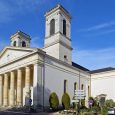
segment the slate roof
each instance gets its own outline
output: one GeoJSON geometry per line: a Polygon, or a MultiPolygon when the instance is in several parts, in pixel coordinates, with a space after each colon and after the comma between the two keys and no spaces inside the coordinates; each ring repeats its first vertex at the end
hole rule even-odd
{"type": "Polygon", "coordinates": [[[82,70],[85,71],[91,71],[86,68],[76,63],[72,62],[72,66],[82,70]]]}
{"type": "Polygon", "coordinates": [[[115,68],[111,67],[106,67],[108,68],[104,68],[95,70],[90,71],[91,74],[96,73],[104,72],[108,71],[115,70],[115,68]]]}

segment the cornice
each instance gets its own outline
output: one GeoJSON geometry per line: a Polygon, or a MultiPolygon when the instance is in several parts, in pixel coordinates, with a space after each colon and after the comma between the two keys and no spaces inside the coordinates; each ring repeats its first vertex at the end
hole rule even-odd
{"type": "MultiPolygon", "coordinates": [[[[81,72],[90,76],[90,73],[82,70],[71,65],[61,60],[57,59],[56,58],[51,56],[47,54],[46,53],[46,57],[51,59],[60,64],[66,66],[64,67],[69,67],[69,68],[79,71],[77,72],[81,72]]],[[[46,62],[45,61],[45,63],[46,63],[46,62]]]]}
{"type": "Polygon", "coordinates": [[[60,5],[58,4],[57,6],[52,9],[48,12],[46,12],[45,17],[46,17],[55,12],[58,10],[62,11],[64,15],[68,17],[70,20],[71,18],[71,17],[68,11],[60,5]]]}
{"type": "Polygon", "coordinates": [[[51,35],[50,35],[47,37],[44,38],[47,39],[56,35],[57,34],[61,34],[63,36],[68,40],[71,41],[71,39],[63,34],[63,33],[59,31],[59,32],[54,33],[56,34],[51,35]]]}
{"type": "Polygon", "coordinates": [[[0,65],[0,68],[8,65],[18,61],[26,58],[32,55],[40,53],[40,54],[44,55],[47,54],[43,51],[38,49],[32,52],[22,56],[14,59],[15,60],[12,60],[7,63],[0,65]]]}
{"type": "Polygon", "coordinates": [[[47,48],[56,44],[59,43],[70,50],[73,50],[73,48],[72,48],[68,45],[62,41],[61,40],[57,40],[52,43],[45,45],[45,47],[43,49],[47,48]]]}
{"type": "Polygon", "coordinates": [[[41,49],[37,48],[33,48],[21,47],[16,47],[10,46],[6,46],[0,53],[0,59],[1,57],[5,52],[6,51],[9,49],[12,50],[25,51],[31,52],[34,51],[38,51],[44,53],[46,53],[41,49]]]}

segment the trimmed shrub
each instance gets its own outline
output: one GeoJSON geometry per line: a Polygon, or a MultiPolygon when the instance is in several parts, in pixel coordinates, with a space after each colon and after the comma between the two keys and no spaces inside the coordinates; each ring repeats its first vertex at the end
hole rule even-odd
{"type": "Polygon", "coordinates": [[[53,109],[51,110],[55,110],[54,111],[58,109],[59,104],[59,100],[57,94],[54,92],[50,94],[49,101],[50,107],[53,109]]]}
{"type": "Polygon", "coordinates": [[[70,98],[68,94],[66,93],[64,93],[62,97],[62,104],[64,109],[68,110],[70,107],[70,98]]]}
{"type": "MultiPolygon", "coordinates": [[[[71,103],[73,104],[73,109],[77,110],[78,106],[79,105],[75,102],[71,103]]],[[[73,100],[76,100],[76,97],[73,97],[73,100]]]]}
{"type": "Polygon", "coordinates": [[[81,99],[81,106],[84,107],[85,105],[85,99],[81,99]]]}

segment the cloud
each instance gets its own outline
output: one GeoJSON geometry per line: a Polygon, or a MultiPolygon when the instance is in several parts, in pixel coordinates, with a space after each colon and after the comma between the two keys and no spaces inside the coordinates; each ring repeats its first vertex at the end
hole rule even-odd
{"type": "Polygon", "coordinates": [[[91,27],[84,29],[79,30],[79,32],[87,32],[94,31],[102,29],[115,25],[115,21],[110,21],[110,22],[97,25],[95,25],[91,27]]]}
{"type": "Polygon", "coordinates": [[[110,66],[115,67],[115,48],[108,48],[104,49],[90,50],[80,50],[78,51],[74,50],[73,55],[73,59],[75,62],[80,64],[86,67],[91,70],[99,68],[110,67],[110,66]]]}
{"type": "Polygon", "coordinates": [[[33,12],[33,10],[35,10],[39,8],[41,6],[47,1],[45,0],[0,0],[0,17],[1,15],[0,19],[0,23],[1,23],[7,22],[12,20],[17,16],[15,15],[25,14],[29,12],[33,12]]]}

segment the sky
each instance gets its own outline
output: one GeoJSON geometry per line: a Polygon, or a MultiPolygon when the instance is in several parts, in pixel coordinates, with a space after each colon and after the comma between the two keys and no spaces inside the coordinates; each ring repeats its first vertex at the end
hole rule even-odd
{"type": "Polygon", "coordinates": [[[41,48],[44,46],[45,30],[45,19],[44,14],[58,4],[61,4],[64,8],[68,10],[68,11],[72,17],[71,24],[71,37],[73,50],[72,53],[72,60],[77,63],[91,70],[108,67],[115,67],[115,0],[0,0],[0,50],[2,50],[5,46],[10,45],[10,36],[19,30],[20,30],[30,35],[32,39],[31,42],[31,47],[36,47],[41,48]]]}

